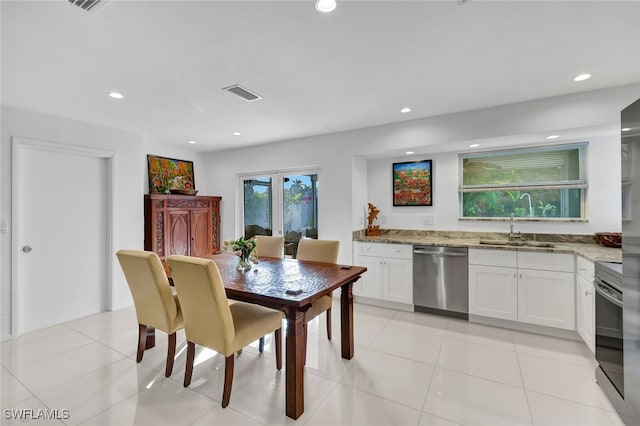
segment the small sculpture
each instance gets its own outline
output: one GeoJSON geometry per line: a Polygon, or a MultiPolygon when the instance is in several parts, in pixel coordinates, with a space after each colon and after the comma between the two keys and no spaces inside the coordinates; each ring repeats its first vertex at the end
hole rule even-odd
{"type": "Polygon", "coordinates": [[[379,236],[380,234],[379,225],[373,225],[373,223],[377,218],[379,211],[372,203],[368,203],[368,216],[367,221],[368,223],[366,233],[367,236],[379,236]]]}

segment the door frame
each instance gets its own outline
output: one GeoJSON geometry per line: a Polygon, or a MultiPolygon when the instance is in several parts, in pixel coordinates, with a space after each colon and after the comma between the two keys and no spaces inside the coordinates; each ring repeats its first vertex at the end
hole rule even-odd
{"type": "Polygon", "coordinates": [[[11,261],[11,337],[17,337],[22,333],[23,325],[22,292],[20,282],[20,236],[21,204],[24,185],[22,181],[20,169],[24,151],[28,149],[71,154],[104,159],[106,160],[106,188],[105,201],[107,206],[106,219],[106,237],[107,249],[105,253],[106,288],[101,289],[105,303],[104,308],[108,311],[112,310],[113,302],[113,258],[112,253],[115,246],[115,213],[116,209],[115,196],[116,180],[115,176],[116,152],[88,147],[14,136],[12,140],[12,191],[11,196],[12,216],[11,261]]]}
{"type": "MultiPolygon", "coordinates": [[[[284,236],[284,230],[283,208],[281,203],[275,203],[275,201],[283,199],[283,176],[293,174],[316,174],[320,182],[321,171],[321,167],[316,165],[282,169],[242,173],[237,174],[236,191],[236,210],[237,214],[235,224],[235,235],[244,235],[244,190],[243,183],[246,179],[262,177],[270,177],[272,180],[272,230],[274,236],[284,236]]],[[[317,187],[318,197],[320,199],[320,186],[317,187]]]]}

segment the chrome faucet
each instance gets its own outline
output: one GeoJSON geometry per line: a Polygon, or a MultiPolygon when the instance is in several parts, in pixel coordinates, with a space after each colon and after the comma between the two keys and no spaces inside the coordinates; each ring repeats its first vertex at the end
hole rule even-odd
{"type": "Polygon", "coordinates": [[[511,211],[509,223],[510,228],[509,235],[509,242],[512,243],[514,239],[513,237],[514,223],[514,213],[512,212],[511,211]]]}
{"type": "Polygon", "coordinates": [[[524,198],[526,196],[528,197],[529,215],[529,217],[533,217],[533,213],[531,197],[529,193],[523,193],[520,197],[520,199],[524,198]]]}

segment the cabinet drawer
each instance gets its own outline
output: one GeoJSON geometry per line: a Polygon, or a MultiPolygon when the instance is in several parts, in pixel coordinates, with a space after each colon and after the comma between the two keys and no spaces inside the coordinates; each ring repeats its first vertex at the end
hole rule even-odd
{"type": "Polygon", "coordinates": [[[476,265],[498,266],[507,267],[517,267],[517,252],[513,250],[477,249],[469,249],[468,254],[468,263],[476,265]]]}
{"type": "Polygon", "coordinates": [[[392,258],[412,259],[412,245],[402,244],[365,243],[356,242],[355,254],[392,258]]]}
{"type": "Polygon", "coordinates": [[[518,251],[518,268],[523,269],[533,269],[545,271],[574,272],[574,254],[559,253],[518,251]]]}
{"type": "Polygon", "coordinates": [[[576,256],[576,269],[577,269],[576,273],[590,283],[593,283],[594,279],[594,263],[580,256],[576,256]]]}

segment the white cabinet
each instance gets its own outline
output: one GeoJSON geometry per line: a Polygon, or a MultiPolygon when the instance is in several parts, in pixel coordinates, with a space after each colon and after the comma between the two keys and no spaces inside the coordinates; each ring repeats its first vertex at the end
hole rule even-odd
{"type": "Polygon", "coordinates": [[[471,314],[566,329],[575,329],[575,306],[573,269],[573,255],[543,252],[482,249],[469,249],[469,310],[471,314]]]}
{"type": "Polygon", "coordinates": [[[576,328],[579,334],[592,352],[595,353],[595,298],[593,285],[594,277],[594,264],[580,256],[576,256],[576,264],[577,268],[576,281],[577,324],[576,328]]]}
{"type": "Polygon", "coordinates": [[[367,271],[354,286],[354,295],[404,304],[413,304],[412,289],[412,245],[367,243],[354,242],[354,264],[367,267],[367,271]]]}
{"type": "Polygon", "coordinates": [[[481,265],[473,265],[469,264],[469,312],[473,314],[509,320],[517,320],[517,289],[516,268],[501,267],[481,265]]]}

